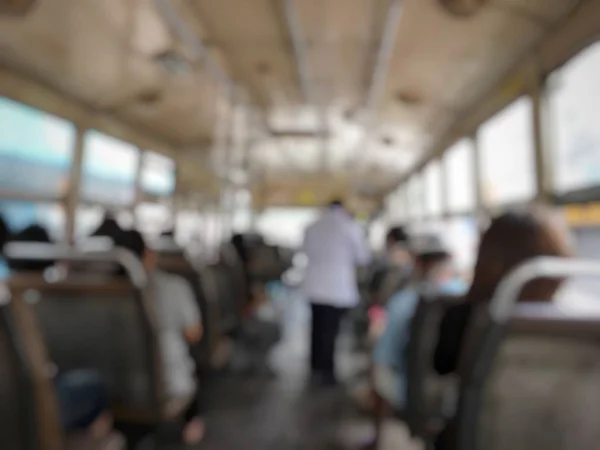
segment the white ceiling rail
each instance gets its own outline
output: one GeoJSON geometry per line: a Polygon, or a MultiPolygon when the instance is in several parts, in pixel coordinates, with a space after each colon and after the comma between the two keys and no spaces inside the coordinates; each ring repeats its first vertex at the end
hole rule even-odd
{"type": "Polygon", "coordinates": [[[180,40],[191,49],[195,56],[204,66],[209,74],[232,95],[235,91],[235,84],[214,60],[209,51],[201,40],[197,35],[186,23],[181,17],[170,0],[153,0],[157,9],[170,28],[174,31],[180,40]]]}
{"type": "Polygon", "coordinates": [[[295,60],[298,71],[299,78],[304,98],[306,102],[310,104],[314,100],[314,93],[311,85],[308,68],[306,61],[306,44],[302,32],[300,23],[295,6],[295,0],[284,0],[284,12],[288,30],[290,34],[295,60]]]}

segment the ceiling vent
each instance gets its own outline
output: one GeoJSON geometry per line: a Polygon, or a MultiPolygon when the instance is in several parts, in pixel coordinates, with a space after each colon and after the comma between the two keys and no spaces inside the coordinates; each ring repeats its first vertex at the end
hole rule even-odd
{"type": "Polygon", "coordinates": [[[21,16],[27,14],[31,8],[35,5],[36,1],[34,0],[0,0],[0,15],[4,15],[21,16]]]}
{"type": "Polygon", "coordinates": [[[449,13],[455,16],[464,17],[468,17],[473,15],[480,11],[485,5],[489,3],[489,0],[438,0],[439,4],[449,13]]]}

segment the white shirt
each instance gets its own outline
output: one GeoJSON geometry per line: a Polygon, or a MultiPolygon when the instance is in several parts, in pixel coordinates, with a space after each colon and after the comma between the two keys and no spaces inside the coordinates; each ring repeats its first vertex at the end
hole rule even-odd
{"type": "Polygon", "coordinates": [[[190,355],[188,346],[183,333],[186,328],[199,324],[201,320],[201,315],[193,294],[191,287],[187,281],[181,277],[157,270],[153,275],[153,280],[155,289],[156,315],[159,331],[159,340],[163,365],[163,372],[168,395],[173,397],[190,395],[194,393],[196,386],[194,375],[195,364],[190,355]]]}
{"type": "Polygon", "coordinates": [[[358,224],[341,208],[333,208],[324,212],[320,218],[306,230],[303,247],[303,251],[308,259],[308,265],[305,276],[304,285],[304,293],[312,303],[323,304],[347,308],[356,306],[360,298],[356,278],[356,268],[369,262],[370,257],[364,234],[358,224]]]}

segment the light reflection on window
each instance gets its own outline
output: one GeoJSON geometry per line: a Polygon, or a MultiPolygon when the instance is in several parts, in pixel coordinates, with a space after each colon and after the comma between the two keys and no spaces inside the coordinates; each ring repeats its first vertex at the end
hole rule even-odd
{"type": "Polygon", "coordinates": [[[140,155],[138,150],[135,146],[95,131],[89,131],[86,136],[83,163],[82,192],[82,199],[114,205],[127,205],[132,203],[135,197],[135,179],[138,168],[140,155]]]}
{"type": "Polygon", "coordinates": [[[531,99],[527,97],[521,97],[482,125],[478,134],[480,155],[482,183],[482,194],[484,203],[489,206],[493,206],[529,200],[534,197],[536,173],[534,155],[534,146],[531,99]]]}
{"type": "Polygon", "coordinates": [[[556,72],[550,80],[550,85],[553,89],[550,98],[553,116],[552,124],[555,131],[552,147],[554,151],[554,159],[553,163],[555,188],[561,193],[600,184],[600,128],[597,123],[600,115],[600,42],[580,54],[563,68],[556,72]]]}
{"type": "Polygon", "coordinates": [[[447,150],[444,156],[445,174],[447,202],[447,207],[449,212],[461,212],[472,211],[475,207],[476,200],[475,195],[474,162],[474,149],[472,141],[468,139],[462,139],[447,150]]]}
{"type": "Polygon", "coordinates": [[[441,167],[439,161],[436,160],[429,163],[426,167],[423,173],[423,177],[425,185],[425,215],[430,216],[439,216],[442,212],[442,189],[441,185],[442,181],[441,167]]]}

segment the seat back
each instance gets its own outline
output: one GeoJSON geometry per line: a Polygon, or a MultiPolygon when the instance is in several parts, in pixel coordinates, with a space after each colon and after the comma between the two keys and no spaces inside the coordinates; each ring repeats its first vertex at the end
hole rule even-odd
{"type": "Polygon", "coordinates": [[[8,281],[14,300],[29,304],[35,313],[41,329],[51,358],[62,372],[78,369],[92,369],[100,372],[108,385],[112,403],[118,413],[130,418],[143,417],[150,421],[159,420],[161,405],[165,400],[162,382],[162,369],[157,336],[148,292],[143,293],[125,277],[92,277],[81,274],[74,274],[53,282],[39,274],[16,274],[8,281]]]}
{"type": "Polygon", "coordinates": [[[597,420],[600,415],[600,317],[586,317],[568,316],[554,304],[518,304],[509,324],[501,325],[487,320],[482,312],[474,321],[477,331],[471,334],[461,366],[461,394],[457,419],[457,441],[460,449],[484,449],[497,450],[509,448],[516,450],[539,448],[551,450],[563,450],[575,448],[585,450],[597,448],[600,436],[597,420]]]}
{"type": "Polygon", "coordinates": [[[159,266],[161,270],[180,276],[188,282],[193,291],[198,307],[201,312],[204,331],[203,337],[195,357],[197,362],[201,368],[209,368],[219,337],[219,315],[217,299],[214,292],[214,288],[209,287],[214,281],[210,279],[212,275],[203,269],[197,271],[188,261],[182,252],[174,253],[159,253],[159,266]]]}
{"type": "Polygon", "coordinates": [[[433,359],[438,337],[441,320],[448,307],[458,303],[463,299],[459,296],[421,295],[414,315],[411,321],[409,342],[406,351],[407,368],[405,417],[411,433],[416,436],[424,437],[431,433],[432,422],[440,419],[443,415],[443,401],[446,395],[446,388],[451,389],[452,382],[436,374],[433,369],[433,359]]]}
{"type": "Polygon", "coordinates": [[[240,295],[238,287],[236,287],[236,278],[230,267],[220,262],[209,267],[217,297],[219,313],[219,332],[222,334],[234,334],[241,324],[244,304],[240,300],[240,295]]]}
{"type": "Polygon", "coordinates": [[[50,365],[40,334],[31,311],[26,306],[15,302],[0,306],[0,442],[3,450],[62,450],[63,442],[63,433],[61,428],[58,404],[49,369],[50,365]]]}

